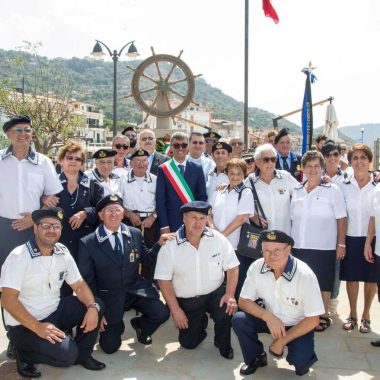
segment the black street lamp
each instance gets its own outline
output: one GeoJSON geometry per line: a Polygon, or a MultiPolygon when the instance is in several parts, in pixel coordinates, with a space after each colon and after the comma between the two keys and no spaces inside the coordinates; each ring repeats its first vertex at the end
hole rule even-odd
{"type": "Polygon", "coordinates": [[[137,57],[139,54],[133,40],[124,45],[119,51],[115,50],[112,52],[106,44],[96,39],[96,43],[91,54],[94,58],[102,58],[105,54],[102,49],[102,44],[106,48],[108,52],[114,63],[114,69],[113,92],[113,137],[117,136],[117,63],[124,49],[129,45],[130,45],[126,54],[127,56],[132,57],[137,57]]]}

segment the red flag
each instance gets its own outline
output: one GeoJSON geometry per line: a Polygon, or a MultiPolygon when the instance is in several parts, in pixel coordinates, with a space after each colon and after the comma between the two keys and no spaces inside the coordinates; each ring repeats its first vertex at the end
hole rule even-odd
{"type": "Polygon", "coordinates": [[[266,17],[269,17],[273,19],[273,20],[276,24],[279,22],[279,18],[277,14],[270,1],[271,0],[263,0],[263,9],[266,17]]]}

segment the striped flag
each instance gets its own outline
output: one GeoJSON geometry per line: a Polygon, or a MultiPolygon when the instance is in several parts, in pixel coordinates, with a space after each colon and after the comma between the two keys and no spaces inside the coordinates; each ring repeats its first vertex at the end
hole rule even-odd
{"type": "Polygon", "coordinates": [[[167,155],[168,156],[172,155],[171,154],[170,143],[168,142],[166,142],[163,149],[163,154],[167,155]]]}

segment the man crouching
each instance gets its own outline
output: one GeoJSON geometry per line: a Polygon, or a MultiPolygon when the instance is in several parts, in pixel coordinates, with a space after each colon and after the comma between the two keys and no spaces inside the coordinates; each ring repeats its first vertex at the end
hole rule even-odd
{"type": "Polygon", "coordinates": [[[40,363],[61,367],[67,367],[75,363],[79,364],[90,370],[101,370],[106,365],[96,360],[91,356],[98,332],[99,314],[101,310],[100,300],[95,300],[91,291],[81,276],[73,258],[65,246],[58,242],[62,229],[63,211],[59,208],[51,208],[32,212],[32,219],[34,223],[34,237],[25,244],[15,248],[7,258],[2,268],[0,283],[2,290],[1,302],[4,309],[4,318],[9,338],[16,348],[17,369],[21,376],[36,378],[42,376],[34,365],[40,363]],[[65,280],[77,295],[60,298],[60,289],[65,280]],[[75,340],[64,333],[77,326],[75,340]]]}

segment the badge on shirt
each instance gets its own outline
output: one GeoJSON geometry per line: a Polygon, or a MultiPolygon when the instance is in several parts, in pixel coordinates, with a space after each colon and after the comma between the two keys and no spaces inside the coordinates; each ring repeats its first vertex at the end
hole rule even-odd
{"type": "Polygon", "coordinates": [[[293,305],[297,306],[299,304],[298,300],[292,297],[286,297],[286,299],[287,303],[291,303],[293,305]]]}
{"type": "Polygon", "coordinates": [[[211,256],[213,258],[221,255],[220,254],[219,252],[214,254],[211,256]]]}
{"type": "Polygon", "coordinates": [[[64,271],[60,272],[59,273],[59,281],[63,281],[64,279],[64,271]]]}
{"type": "Polygon", "coordinates": [[[279,194],[282,195],[286,193],[286,189],[278,189],[279,194]]]}
{"type": "Polygon", "coordinates": [[[135,254],[134,250],[130,253],[129,257],[129,261],[132,263],[135,262],[136,258],[136,254],[135,254]]]}

